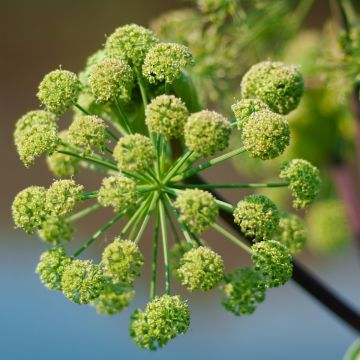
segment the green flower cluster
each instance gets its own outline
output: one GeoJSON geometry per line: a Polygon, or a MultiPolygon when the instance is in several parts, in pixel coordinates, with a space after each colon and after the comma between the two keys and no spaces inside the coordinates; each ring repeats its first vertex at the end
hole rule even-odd
{"type": "Polygon", "coordinates": [[[133,135],[128,135],[121,138],[116,145],[113,152],[113,158],[117,161],[118,167],[121,171],[130,172],[139,172],[145,170],[151,166],[155,159],[155,149],[151,140],[147,137],[143,135],[139,134],[131,134],[133,135]]]}
{"type": "Polygon", "coordinates": [[[226,310],[231,312],[238,317],[246,314],[252,314],[256,309],[257,304],[262,303],[265,299],[265,287],[262,282],[262,278],[258,272],[253,269],[248,267],[239,268],[232,272],[225,275],[224,280],[225,284],[219,288],[223,295],[222,303],[226,310]]]}
{"type": "Polygon", "coordinates": [[[163,295],[163,296],[154,298],[150,303],[148,303],[144,311],[136,310],[132,316],[130,328],[130,334],[136,344],[141,348],[154,350],[167,344],[167,342],[175,337],[179,334],[184,334],[187,330],[190,324],[190,314],[188,306],[185,302],[181,300],[179,296],[175,296],[163,295]]]}
{"type": "Polygon", "coordinates": [[[207,247],[200,246],[200,247],[189,250],[182,256],[177,273],[181,282],[188,290],[192,291],[196,290],[207,291],[216,287],[223,277],[224,267],[222,257],[207,247]]]}
{"type": "Polygon", "coordinates": [[[26,167],[31,166],[34,162],[36,157],[40,157],[44,153],[51,154],[55,149],[59,140],[58,135],[58,129],[56,121],[56,116],[51,113],[44,111],[38,110],[29,112],[20,118],[16,124],[16,128],[14,134],[14,140],[20,158],[26,167]]]}
{"type": "Polygon", "coordinates": [[[144,262],[144,258],[138,247],[133,241],[116,238],[113,242],[106,247],[102,255],[102,262],[104,269],[104,274],[110,278],[115,285],[119,283],[123,284],[132,285],[135,279],[140,276],[140,271],[144,262]]]}
{"type": "Polygon", "coordinates": [[[279,225],[280,215],[278,208],[270,199],[262,195],[249,195],[244,198],[244,200],[240,201],[234,211],[234,222],[240,226],[241,230],[247,237],[251,238],[255,241],[266,240],[270,240],[279,225]]]}
{"type": "MultiPolygon", "coordinates": [[[[179,334],[185,333],[191,323],[188,304],[172,293],[171,274],[189,291],[208,291],[219,286],[223,294],[223,306],[237,316],[254,312],[257,305],[264,300],[266,288],[282,285],[292,276],[291,256],[304,248],[305,232],[300,219],[294,215],[280,213],[276,205],[267,197],[260,195],[248,195],[235,206],[217,198],[214,189],[233,188],[289,187],[295,197],[294,206],[302,208],[310,203],[317,193],[320,182],[318,170],[304,160],[293,160],[282,167],[280,175],[283,182],[275,184],[210,184],[195,180],[200,172],[244,153],[263,160],[272,159],[282,154],[290,140],[289,125],[283,115],[296,107],[301,97],[302,78],[295,67],[286,67],[278,63],[261,63],[251,69],[242,82],[242,99],[231,106],[237,121],[231,122],[220,113],[201,108],[197,100],[197,90],[185,69],[195,62],[187,47],[176,43],[161,43],[152,31],[133,24],[121,27],[108,37],[105,46],[90,57],[79,76],[63,70],[57,70],[45,76],[39,87],[39,98],[48,111],[31,111],[18,121],[15,131],[15,143],[21,159],[27,167],[38,157],[46,153],[48,166],[55,176],[64,178],[53,182],[49,188],[31,186],[23,190],[15,197],[12,208],[15,225],[29,233],[37,232],[41,239],[54,247],[42,254],[36,271],[46,287],[58,290],[75,303],[92,305],[101,314],[114,314],[128,307],[135,295],[134,282],[140,276],[145,259],[140,249],[140,241],[152,241],[150,299],[144,310],[136,310],[131,318],[130,335],[139,347],[153,350],[162,346],[179,334]],[[251,255],[254,267],[238,269],[224,276],[224,261],[207,243],[205,230],[211,227],[251,255]],[[71,239],[77,221],[104,207],[112,207],[115,214],[68,257],[62,244],[71,239]],[[121,220],[125,220],[117,238],[103,249],[101,263],[78,259],[80,255],[121,220]],[[98,189],[87,191],[72,178],[82,169],[96,172],[104,176],[98,189]],[[256,243],[251,247],[217,223],[219,212],[232,214],[244,237],[256,243]],[[58,133],[58,117],[71,107],[74,111],[74,118],[69,128],[58,133]],[[242,145],[227,151],[232,130],[241,132],[242,145]],[[159,295],[159,263],[164,261],[165,291],[159,295]],[[151,237],[146,232],[151,223],[154,231],[151,237]],[[170,253],[170,239],[177,243],[170,253]],[[77,205],[91,202],[75,212],[77,205]]],[[[207,2],[211,13],[218,5],[207,2]]]]}
{"type": "Polygon", "coordinates": [[[280,170],[280,178],[285,179],[288,183],[293,195],[293,206],[300,209],[305,208],[314,201],[320,190],[321,182],[319,171],[317,168],[305,160],[299,159],[295,159],[283,164],[280,170]]]}
{"type": "Polygon", "coordinates": [[[230,124],[225,117],[213,111],[203,110],[203,111],[192,114],[188,119],[185,125],[184,134],[186,146],[191,150],[205,157],[213,155],[217,152],[221,151],[228,147],[231,130],[230,124]]]}
{"type": "Polygon", "coordinates": [[[136,183],[131,179],[121,175],[111,176],[103,179],[102,184],[99,190],[97,199],[99,203],[103,206],[112,206],[116,212],[120,212],[133,204],[137,198],[136,187],[136,183]]]}
{"type": "Polygon", "coordinates": [[[180,214],[180,220],[184,222],[192,232],[196,232],[201,233],[213,223],[215,222],[218,215],[218,206],[216,203],[216,199],[208,192],[197,189],[189,189],[180,193],[174,204],[177,209],[178,207],[180,214]]]}

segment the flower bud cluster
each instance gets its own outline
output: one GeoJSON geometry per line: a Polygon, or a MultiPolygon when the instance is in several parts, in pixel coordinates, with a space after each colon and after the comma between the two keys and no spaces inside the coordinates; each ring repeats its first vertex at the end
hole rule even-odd
{"type": "Polygon", "coordinates": [[[102,263],[104,270],[104,274],[109,277],[114,284],[123,284],[132,285],[135,279],[140,276],[140,271],[144,263],[144,258],[138,247],[133,241],[116,238],[113,242],[106,247],[102,255],[102,263]]]}
{"type": "Polygon", "coordinates": [[[159,347],[166,345],[168,341],[174,338],[179,334],[184,334],[187,330],[190,324],[190,312],[187,303],[181,300],[179,296],[174,296],[164,295],[160,297],[155,297],[152,301],[148,303],[144,311],[136,310],[132,316],[130,328],[130,335],[135,343],[141,348],[146,349],[155,350],[159,347]]]}
{"type": "Polygon", "coordinates": [[[192,249],[186,252],[180,260],[180,265],[177,271],[177,274],[181,282],[188,290],[192,291],[196,290],[207,291],[213,289],[223,279],[224,265],[222,257],[210,249],[201,245],[200,247],[192,249]]]}

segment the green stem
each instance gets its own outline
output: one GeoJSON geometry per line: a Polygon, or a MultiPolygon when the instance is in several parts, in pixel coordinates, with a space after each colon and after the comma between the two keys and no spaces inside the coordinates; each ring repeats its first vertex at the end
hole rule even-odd
{"type": "Polygon", "coordinates": [[[157,205],[157,208],[155,216],[154,231],[153,244],[152,257],[151,274],[150,295],[150,300],[154,300],[156,293],[157,271],[157,260],[158,252],[159,230],[159,208],[157,205]]]}
{"type": "Polygon", "coordinates": [[[180,238],[178,234],[173,220],[167,206],[165,204],[164,210],[165,208],[165,214],[170,225],[170,228],[176,242],[179,243],[181,242],[180,238]]]}
{"type": "Polygon", "coordinates": [[[227,188],[231,189],[235,188],[270,188],[287,187],[289,183],[258,183],[260,184],[252,183],[244,183],[240,184],[199,184],[179,185],[175,184],[171,187],[182,189],[190,188],[207,189],[213,189],[222,188],[227,189],[227,188]]]}
{"type": "Polygon", "coordinates": [[[124,126],[128,133],[131,134],[133,133],[130,123],[126,114],[123,110],[121,105],[118,99],[116,97],[115,99],[115,104],[122,120],[125,126],[124,126]]]}
{"type": "Polygon", "coordinates": [[[76,109],[77,108],[82,112],[87,115],[93,115],[90,113],[80,105],[78,103],[76,104],[75,105],[76,109]]]}
{"type": "Polygon", "coordinates": [[[135,239],[135,243],[139,243],[140,240],[145,230],[151,216],[151,214],[155,207],[157,203],[157,201],[159,197],[159,193],[157,192],[153,195],[151,203],[148,209],[147,210],[145,218],[140,228],[136,238],[135,239]]]}
{"type": "Polygon", "coordinates": [[[104,149],[105,151],[111,155],[113,155],[113,151],[109,148],[105,146],[104,149]]]}
{"type": "Polygon", "coordinates": [[[80,199],[83,200],[87,200],[97,198],[98,194],[98,191],[93,191],[91,192],[86,192],[80,195],[80,199]]]}
{"type": "Polygon", "coordinates": [[[124,236],[130,228],[133,223],[134,223],[144,210],[145,208],[148,204],[149,197],[144,199],[142,204],[135,212],[131,217],[120,233],[119,236],[121,238],[125,237],[124,236]]]}
{"type": "Polygon", "coordinates": [[[147,95],[146,86],[143,79],[141,71],[137,68],[135,66],[136,77],[137,75],[137,80],[141,95],[144,107],[144,110],[148,103],[148,99],[147,95]]]}
{"type": "Polygon", "coordinates": [[[170,295],[170,271],[169,258],[168,241],[167,236],[166,221],[165,217],[164,206],[162,201],[159,202],[159,207],[160,223],[162,236],[163,248],[164,259],[165,271],[165,290],[166,294],[170,295]]]}
{"type": "Polygon", "coordinates": [[[192,154],[193,152],[189,150],[181,157],[179,158],[178,159],[165,177],[163,181],[166,184],[177,172],[186,161],[192,154]]]}
{"type": "Polygon", "coordinates": [[[233,213],[233,212],[235,208],[230,204],[226,202],[219,200],[215,200],[219,207],[223,210],[228,212],[233,213]]]}
{"type": "Polygon", "coordinates": [[[109,137],[116,141],[120,140],[118,139],[120,138],[111,131],[112,130],[106,129],[106,132],[109,137]]]}
{"type": "Polygon", "coordinates": [[[187,242],[193,246],[194,246],[194,242],[184,223],[182,222],[178,213],[172,202],[167,194],[165,194],[165,198],[167,201],[169,205],[169,206],[178,222],[181,230],[187,242]]]}
{"type": "Polygon", "coordinates": [[[108,160],[104,159],[106,158],[101,158],[95,157],[88,155],[83,155],[75,153],[71,151],[65,150],[59,150],[58,148],[57,152],[60,153],[67,155],[68,155],[84,160],[93,162],[106,167],[110,169],[118,171],[118,167],[113,163],[108,160]]]}
{"type": "Polygon", "coordinates": [[[85,250],[96,240],[118,221],[119,221],[124,214],[128,211],[128,208],[122,212],[118,214],[112,219],[102,227],[88,240],[73,254],[72,259],[77,257],[85,250]]]}
{"type": "Polygon", "coordinates": [[[215,223],[211,225],[212,227],[224,236],[240,247],[252,256],[253,252],[250,247],[245,244],[240,240],[218,224],[215,223]]]}
{"type": "Polygon", "coordinates": [[[85,161],[80,161],[79,164],[82,168],[93,171],[103,174],[108,175],[115,175],[118,173],[113,170],[110,170],[106,168],[100,167],[102,166],[97,166],[96,164],[85,161]]]}
{"type": "Polygon", "coordinates": [[[76,213],[68,217],[67,219],[69,222],[73,222],[84,217],[94,211],[100,208],[101,206],[101,205],[97,203],[93,205],[83,209],[76,213]]]}
{"type": "MultiPolygon", "coordinates": [[[[147,209],[145,206],[141,212],[140,212],[131,226],[131,229],[128,235],[127,236],[128,239],[131,240],[136,236],[136,233],[138,229],[139,224],[146,214],[147,209]]],[[[124,234],[124,238],[126,236],[125,232],[124,234]]]]}
{"type": "Polygon", "coordinates": [[[172,178],[171,181],[174,182],[180,181],[186,178],[194,175],[201,171],[213,166],[217,164],[230,158],[240,154],[246,151],[246,150],[243,146],[242,148],[236,149],[230,152],[224,154],[218,157],[212,159],[206,162],[199,165],[198,166],[187,171],[181,175],[175,176],[175,178],[172,178]]]}

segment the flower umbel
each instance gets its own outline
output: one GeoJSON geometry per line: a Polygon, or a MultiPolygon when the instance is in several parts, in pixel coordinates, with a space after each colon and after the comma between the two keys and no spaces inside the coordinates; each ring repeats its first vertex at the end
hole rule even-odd
{"type": "Polygon", "coordinates": [[[301,222],[295,215],[282,215],[274,203],[263,195],[247,195],[236,205],[220,200],[214,189],[240,189],[289,187],[294,197],[294,206],[301,208],[309,205],[317,194],[320,182],[318,170],[304,160],[293,160],[283,166],[280,175],[281,183],[204,183],[197,175],[243,153],[263,160],[272,159],[282,154],[290,141],[289,125],[284,115],[295,108],[300,101],[303,85],[302,78],[296,67],[266,62],[254,66],[243,79],[241,93],[243,98],[231,106],[237,120],[231,122],[220,113],[201,108],[197,100],[197,90],[185,69],[195,62],[187,47],[174,43],[160,43],[153,32],[140,26],[132,24],[121,27],[108,37],[105,46],[89,58],[84,69],[80,74],[81,84],[75,74],[62,70],[56,70],[45,77],[40,86],[39,97],[49,111],[33,111],[23,116],[16,125],[15,142],[21,159],[27,167],[45,152],[49,167],[55,176],[63,179],[55,180],[48,190],[39,186],[32,186],[20,192],[14,199],[12,212],[15,225],[29,233],[36,232],[52,248],[43,254],[36,270],[45,286],[62,291],[67,298],[75,303],[92,305],[101,314],[115,314],[125,309],[135,296],[134,286],[148,257],[141,242],[152,242],[149,301],[144,310],[136,310],[131,318],[130,335],[139,348],[156,350],[178,335],[186,332],[190,324],[190,313],[187,303],[172,293],[172,274],[189,291],[208,291],[219,286],[224,295],[223,305],[236,315],[250,314],[265,297],[265,288],[283,285],[292,275],[292,256],[303,248],[305,235],[301,222]],[[251,255],[254,268],[240,268],[224,276],[224,259],[207,244],[209,227],[251,255]],[[69,258],[63,246],[72,237],[76,222],[105,207],[112,207],[113,217],[100,227],[69,258]],[[82,170],[97,173],[102,177],[100,188],[85,191],[85,187],[71,178],[82,170]],[[107,241],[99,264],[78,257],[99,239],[107,241]],[[242,237],[234,235],[218,223],[219,212],[228,212],[239,226],[242,237]],[[74,119],[69,127],[58,134],[57,117],[71,107],[74,111],[74,119]],[[228,150],[231,133],[239,130],[241,134],[243,146],[235,145],[228,150]],[[116,237],[108,244],[107,230],[121,224],[116,237]],[[158,286],[161,263],[164,267],[164,291],[158,286]],[[171,239],[176,245],[170,253],[171,239]],[[251,248],[246,241],[255,242],[251,248]],[[147,232],[153,227],[153,236],[147,232]]]}

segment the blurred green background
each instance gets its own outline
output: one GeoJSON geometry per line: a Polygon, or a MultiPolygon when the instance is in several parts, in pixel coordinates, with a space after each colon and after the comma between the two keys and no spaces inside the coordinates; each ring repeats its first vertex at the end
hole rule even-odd
{"type": "MultiPolygon", "coordinates": [[[[252,317],[237,318],[225,312],[219,303],[219,294],[215,291],[205,296],[189,296],[192,313],[192,325],[187,335],[177,339],[155,354],[138,350],[127,335],[130,312],[135,306],[143,306],[146,300],[147,288],[141,279],[138,284],[138,298],[128,311],[112,317],[100,317],[92,308],[75,305],[66,300],[61,294],[50,292],[43,287],[34,272],[38,257],[44,247],[38,239],[14,230],[9,207],[16,193],[30,184],[49,185],[53,179],[42,160],[29,170],[25,169],[18,158],[13,144],[12,135],[15,122],[24,113],[39,106],[35,95],[37,86],[44,74],[59,66],[77,72],[83,67],[86,57],[100,47],[104,40],[117,26],[132,22],[145,25],[165,11],[186,6],[186,2],[178,0],[86,1],[0,0],[0,118],[0,142],[2,157],[0,215],[1,226],[0,275],[1,292],[0,301],[0,359],[100,359],[163,359],[167,358],[230,359],[339,359],[357,335],[294,284],[290,283],[280,289],[269,291],[266,301],[252,317]]],[[[358,284],[358,264],[354,248],[350,247],[328,258],[315,258],[306,254],[300,260],[355,305],[360,306],[360,288],[358,284]]],[[[317,1],[305,23],[309,28],[322,26],[330,13],[325,1],[317,1]]],[[[229,181],[239,175],[228,166],[224,166],[221,171],[209,172],[209,178],[216,176],[218,183],[220,174],[229,181]]],[[[78,242],[93,230],[97,223],[103,223],[106,213],[92,219],[91,229],[84,223],[78,242]]],[[[232,246],[225,246],[222,251],[227,252],[230,266],[243,263],[244,259],[233,252],[232,246]]],[[[90,187],[97,186],[99,178],[80,177],[90,187]]],[[[97,251],[104,246],[101,242],[87,256],[98,257],[97,251]]],[[[226,192],[228,197],[238,199],[242,192],[226,192]]],[[[215,244],[222,238],[213,238],[210,242],[215,244]]]]}

